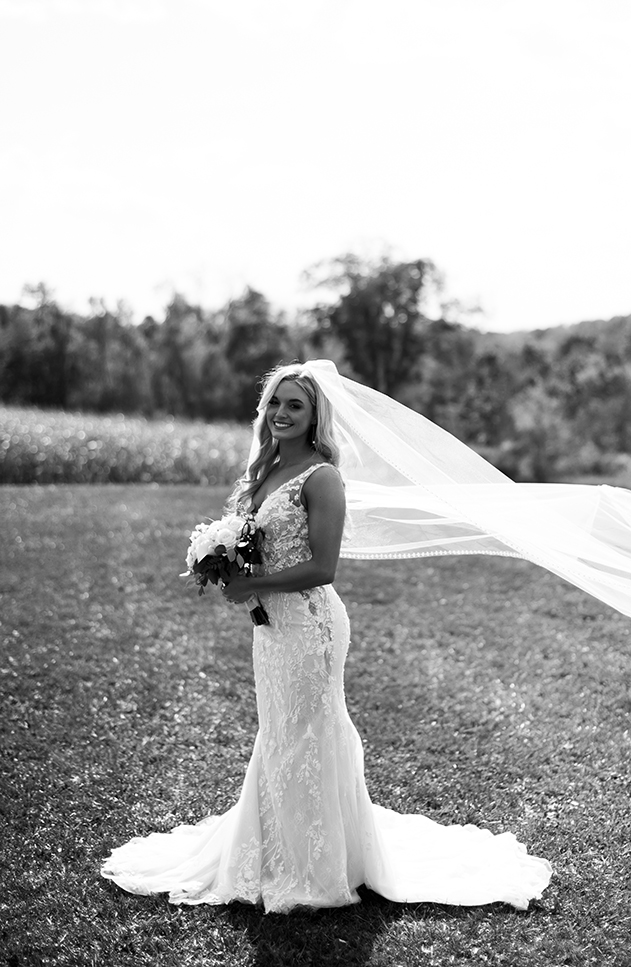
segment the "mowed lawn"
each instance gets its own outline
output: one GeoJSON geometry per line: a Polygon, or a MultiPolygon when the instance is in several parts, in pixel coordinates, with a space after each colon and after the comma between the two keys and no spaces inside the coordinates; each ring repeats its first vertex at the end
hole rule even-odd
{"type": "Polygon", "coordinates": [[[432,904],[396,905],[364,890],[362,904],[348,909],[266,916],[253,906],[175,907],[161,897],[132,897],[99,877],[99,865],[112,847],[129,838],[226,810],[238,794],[257,728],[249,620],[244,609],[227,606],[215,589],[201,599],[182,577],[188,533],[203,516],[219,514],[226,491],[184,485],[0,487],[2,751],[2,963],[12,967],[107,965],[111,967],[257,967],[317,965],[486,965],[536,967],[631,965],[631,816],[629,766],[631,759],[631,621],[527,562],[493,558],[431,558],[409,562],[341,562],[336,584],[350,612],[354,637],[346,673],[349,710],[365,742],[367,783],[375,802],[403,811],[424,813],[444,823],[474,822],[496,831],[511,829],[536,854],[548,857],[556,870],[550,889],[524,913],[500,904],[470,910],[432,904]]]}

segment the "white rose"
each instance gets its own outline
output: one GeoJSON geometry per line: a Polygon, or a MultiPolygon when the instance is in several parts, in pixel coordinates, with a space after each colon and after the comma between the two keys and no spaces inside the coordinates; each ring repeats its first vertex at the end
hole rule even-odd
{"type": "Polygon", "coordinates": [[[215,540],[209,539],[208,535],[203,535],[196,543],[194,546],[195,555],[197,560],[200,561],[206,556],[214,552],[215,544],[215,540]]]}
{"type": "Polygon", "coordinates": [[[215,544],[219,542],[217,537],[218,533],[221,528],[221,521],[213,521],[211,524],[207,525],[207,536],[216,543],[215,544]]]}
{"type": "Polygon", "coordinates": [[[235,535],[233,528],[227,527],[222,527],[218,534],[217,544],[223,544],[227,549],[234,547],[240,535],[240,531],[235,535]]]}

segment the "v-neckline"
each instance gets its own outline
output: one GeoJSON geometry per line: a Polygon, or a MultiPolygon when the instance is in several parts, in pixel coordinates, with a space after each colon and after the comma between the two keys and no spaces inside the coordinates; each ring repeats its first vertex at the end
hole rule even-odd
{"type": "Polygon", "coordinates": [[[258,507],[252,502],[253,511],[255,515],[258,514],[265,503],[268,499],[284,487],[298,479],[306,473],[321,466],[329,465],[325,462],[321,462],[316,464],[315,464],[308,467],[300,473],[292,477],[285,481],[276,488],[268,493],[263,499],[258,507]]]}

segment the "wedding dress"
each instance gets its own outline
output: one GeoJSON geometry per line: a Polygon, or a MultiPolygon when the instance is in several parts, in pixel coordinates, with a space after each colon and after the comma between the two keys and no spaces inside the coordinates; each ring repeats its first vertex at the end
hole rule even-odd
{"type": "MultiPolygon", "coordinates": [[[[342,673],[349,644],[349,626],[346,610],[332,585],[299,592],[260,595],[271,624],[254,628],[254,658],[259,730],[238,802],[224,814],[131,841],[113,851],[101,872],[127,891],[138,894],[168,892],[170,902],[184,904],[262,903],[266,912],[286,912],[297,906],[332,907],[358,903],[357,887],[363,884],[393,901],[474,905],[503,901],[524,910],[530,898],[540,897],[552,873],[548,861],[529,855],[510,832],[497,835],[471,825],[443,826],[419,814],[403,815],[371,803],[364,779],[362,742],[347,713],[342,673]]],[[[323,464],[317,464],[281,486],[267,497],[257,513],[257,522],[264,532],[264,570],[277,571],[309,559],[307,515],[301,501],[302,484],[323,464]]]]}

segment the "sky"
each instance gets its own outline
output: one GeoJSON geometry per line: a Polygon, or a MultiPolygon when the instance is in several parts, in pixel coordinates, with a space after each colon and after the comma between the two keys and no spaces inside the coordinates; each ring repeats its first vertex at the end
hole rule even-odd
{"type": "Polygon", "coordinates": [[[24,284],[45,281],[65,307],[84,312],[90,297],[126,301],[138,322],[148,312],[160,318],[175,290],[207,308],[217,308],[250,285],[289,313],[318,301],[301,277],[305,268],[350,251],[370,257],[388,250],[395,259],[431,258],[445,276],[445,296],[484,309],[472,319],[480,328],[505,332],[631,314],[631,5],[630,0],[0,0],[0,303],[19,302],[24,284]]]}

